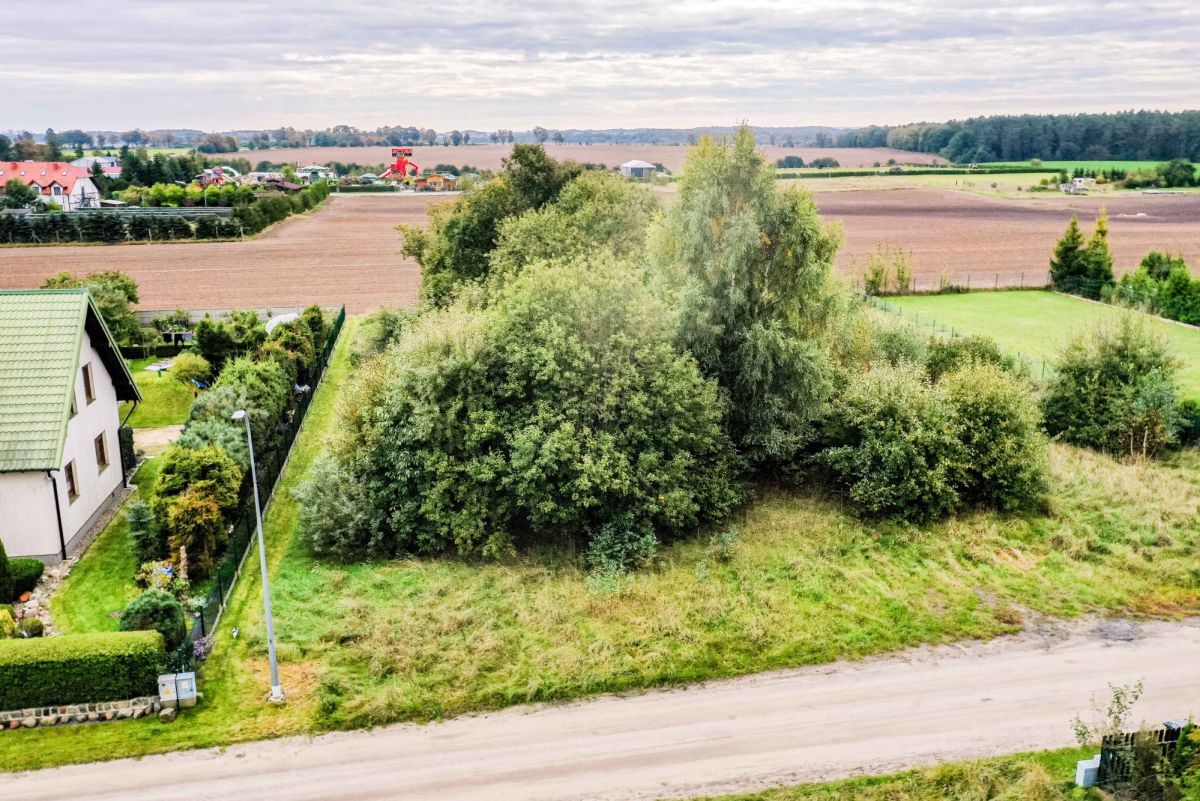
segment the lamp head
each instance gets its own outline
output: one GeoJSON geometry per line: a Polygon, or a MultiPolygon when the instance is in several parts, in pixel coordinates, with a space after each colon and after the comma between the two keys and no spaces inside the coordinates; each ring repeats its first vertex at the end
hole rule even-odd
{"type": "Polygon", "coordinates": [[[237,409],[232,415],[232,420],[239,421],[245,419],[247,412],[243,409],[237,409]]]}

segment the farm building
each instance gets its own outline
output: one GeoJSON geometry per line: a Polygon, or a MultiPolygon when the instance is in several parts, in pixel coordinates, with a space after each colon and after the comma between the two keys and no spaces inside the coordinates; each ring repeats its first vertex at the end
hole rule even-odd
{"type": "Polygon", "coordinates": [[[657,169],[654,165],[644,161],[638,160],[631,160],[619,165],[620,172],[623,176],[638,179],[648,179],[653,177],[657,169]]]}
{"type": "Polygon", "coordinates": [[[37,190],[45,203],[57,203],[65,212],[99,207],[100,193],[92,180],[90,170],[62,162],[0,161],[0,187],[15,179],[37,190]]]}
{"type": "Polygon", "coordinates": [[[283,181],[283,176],[281,172],[273,172],[255,171],[247,173],[243,178],[241,182],[253,185],[257,185],[267,183],[273,181],[283,181]]]}
{"type": "Polygon", "coordinates": [[[140,401],[140,395],[117,346],[86,289],[67,290],[0,290],[0,538],[9,556],[36,557],[48,562],[60,560],[116,499],[124,484],[118,429],[118,404],[122,401],[140,401]]]}
{"type": "Polygon", "coordinates": [[[316,180],[328,179],[332,179],[336,178],[336,173],[332,168],[325,166],[311,164],[304,166],[297,166],[294,171],[299,177],[309,183],[311,183],[316,180]]]}

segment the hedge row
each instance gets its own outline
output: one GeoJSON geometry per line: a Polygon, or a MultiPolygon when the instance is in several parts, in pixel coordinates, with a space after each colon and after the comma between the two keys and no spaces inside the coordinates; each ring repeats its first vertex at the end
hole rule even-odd
{"type": "Polygon", "coordinates": [[[803,172],[793,171],[781,171],[776,173],[777,179],[803,178],[828,178],[900,175],[907,176],[932,175],[995,175],[1024,173],[1049,174],[1056,174],[1060,172],[1058,169],[1026,167],[996,167],[975,169],[957,168],[919,168],[915,169],[905,168],[902,172],[892,173],[886,168],[878,168],[855,170],[822,170],[816,173],[807,169],[803,172]]]}
{"type": "Polygon", "coordinates": [[[153,631],[114,632],[0,641],[0,710],[7,710],[120,700],[156,694],[159,671],[165,657],[162,635],[153,631]]]}
{"type": "Polygon", "coordinates": [[[248,205],[236,208],[231,218],[240,224],[245,234],[255,234],[272,224],[281,221],[294,213],[300,213],[320,205],[330,193],[330,185],[325,182],[318,182],[290,195],[274,195],[263,197],[248,205]]]}
{"type": "Polygon", "coordinates": [[[29,217],[13,215],[0,215],[0,243],[21,244],[66,243],[71,242],[116,243],[131,241],[149,241],[232,238],[241,235],[242,227],[235,219],[202,217],[193,221],[177,215],[145,217],[96,212],[83,214],[59,213],[29,217]]]}

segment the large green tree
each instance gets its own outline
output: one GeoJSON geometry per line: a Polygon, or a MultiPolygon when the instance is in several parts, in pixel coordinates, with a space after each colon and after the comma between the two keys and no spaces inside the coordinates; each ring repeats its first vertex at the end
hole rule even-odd
{"type": "Polygon", "coordinates": [[[773,168],[756,150],[752,132],[743,126],[727,144],[706,136],[689,154],[679,186],[679,200],[650,230],[650,254],[657,271],[676,283],[680,312],[678,343],[695,357],[703,373],[717,381],[727,409],[727,428],[737,448],[755,464],[787,462],[814,437],[814,423],[821,415],[831,387],[824,330],[834,301],[829,272],[841,238],[838,230],[822,223],[810,195],[799,189],[779,190],[773,168]]]}
{"type": "Polygon", "coordinates": [[[1084,239],[1076,216],[1072,216],[1064,235],[1057,243],[1050,264],[1050,273],[1052,282],[1055,288],[1070,293],[1078,293],[1087,271],[1083,253],[1084,239]]]}
{"type": "Polygon", "coordinates": [[[136,341],[141,334],[137,315],[133,307],[140,300],[136,282],[126,274],[116,271],[94,272],[80,278],[64,271],[48,278],[43,284],[43,288],[59,289],[84,287],[88,289],[93,301],[109,330],[120,344],[136,341]]]}

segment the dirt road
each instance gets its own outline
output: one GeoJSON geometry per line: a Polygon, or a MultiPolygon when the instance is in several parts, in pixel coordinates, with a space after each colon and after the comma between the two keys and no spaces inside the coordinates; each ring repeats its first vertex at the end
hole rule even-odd
{"type": "Polygon", "coordinates": [[[69,798],[181,801],[185,799],[406,799],[506,800],[679,798],[900,769],[943,760],[1071,745],[1070,718],[1107,684],[1145,679],[1146,693],[1136,712],[1151,723],[1200,711],[1200,620],[1182,624],[1152,623],[1141,627],[1088,623],[979,644],[916,650],[885,658],[767,674],[684,689],[512,710],[425,726],[402,725],[366,732],[280,740],[205,751],[58,769],[3,778],[6,795],[27,801],[69,798]]]}

